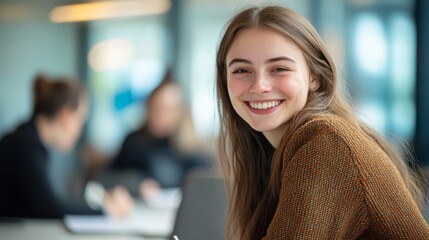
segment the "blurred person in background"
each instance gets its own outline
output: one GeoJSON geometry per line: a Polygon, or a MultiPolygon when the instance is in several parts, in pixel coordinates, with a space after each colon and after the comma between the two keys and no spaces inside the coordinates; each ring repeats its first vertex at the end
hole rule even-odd
{"type": "Polygon", "coordinates": [[[151,93],[146,102],[146,117],[144,123],[139,129],[128,134],[123,142],[119,152],[109,165],[108,172],[104,172],[96,178],[108,186],[119,183],[129,187],[129,191],[147,200],[158,195],[161,189],[174,188],[179,188],[188,172],[194,169],[208,167],[211,162],[211,157],[204,149],[203,142],[198,140],[189,111],[184,104],[184,99],[181,87],[171,78],[171,73],[167,72],[162,81],[151,93]]]}
{"type": "Polygon", "coordinates": [[[66,78],[52,79],[45,75],[40,74],[35,77],[33,85],[33,113],[31,118],[12,132],[4,136],[0,142],[0,187],[1,191],[0,204],[0,217],[13,218],[61,218],[67,214],[100,214],[104,211],[114,217],[126,217],[134,207],[132,199],[124,188],[118,186],[108,192],[96,184],[86,188],[85,195],[81,200],[67,201],[60,198],[53,188],[48,172],[50,160],[49,149],[53,148],[62,152],[68,152],[74,147],[81,133],[82,127],[87,116],[88,106],[88,96],[84,87],[76,80],[66,78]]]}

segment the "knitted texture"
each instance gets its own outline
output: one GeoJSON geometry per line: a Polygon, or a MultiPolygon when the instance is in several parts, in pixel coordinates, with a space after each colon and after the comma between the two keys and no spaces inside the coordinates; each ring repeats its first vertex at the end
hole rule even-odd
{"type": "Polygon", "coordinates": [[[282,144],[277,150],[282,152],[283,161],[281,187],[278,206],[264,240],[287,239],[412,239],[429,239],[429,228],[402,180],[396,168],[388,157],[380,147],[367,139],[362,133],[338,116],[327,114],[313,118],[296,131],[289,141],[282,144]]]}

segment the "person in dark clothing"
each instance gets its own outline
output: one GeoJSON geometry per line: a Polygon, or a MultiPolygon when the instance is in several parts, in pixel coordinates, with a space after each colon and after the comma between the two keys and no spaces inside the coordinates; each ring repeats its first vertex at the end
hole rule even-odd
{"type": "Polygon", "coordinates": [[[21,125],[14,131],[5,135],[0,141],[0,188],[2,192],[0,199],[0,217],[5,218],[61,218],[67,214],[103,214],[103,208],[114,217],[126,216],[131,209],[132,202],[127,192],[119,187],[108,193],[99,189],[98,193],[93,192],[92,197],[84,200],[64,201],[54,190],[48,172],[50,158],[48,149],[53,148],[65,152],[72,149],[80,135],[82,126],[86,118],[88,101],[85,89],[79,82],[64,78],[53,82],[46,75],[38,75],[35,79],[33,89],[34,99],[33,114],[29,121],[21,125]],[[85,200],[89,201],[91,208],[85,200]]]}
{"type": "Polygon", "coordinates": [[[184,178],[188,172],[194,168],[207,166],[209,159],[207,155],[196,153],[182,153],[175,145],[174,140],[170,137],[158,137],[153,135],[148,128],[144,128],[129,134],[125,139],[119,154],[111,165],[112,169],[140,169],[142,178],[155,181],[157,185],[162,188],[173,188],[180,187],[184,178]]]}
{"type": "Polygon", "coordinates": [[[118,154],[111,162],[109,169],[109,174],[103,176],[103,178],[110,182],[119,181],[123,184],[129,186],[129,190],[135,195],[138,195],[147,200],[147,196],[153,196],[162,189],[169,188],[179,188],[187,174],[191,171],[198,168],[206,168],[210,166],[212,161],[208,151],[204,151],[202,147],[201,141],[195,140],[196,135],[193,131],[193,125],[183,100],[182,92],[178,84],[172,80],[170,73],[167,73],[160,85],[154,89],[146,101],[146,117],[142,127],[128,134],[123,142],[118,154]],[[122,182],[128,180],[128,184],[122,182]]]}

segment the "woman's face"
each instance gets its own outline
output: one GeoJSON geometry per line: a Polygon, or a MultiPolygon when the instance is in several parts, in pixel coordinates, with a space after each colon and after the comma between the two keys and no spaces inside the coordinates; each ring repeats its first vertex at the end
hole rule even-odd
{"type": "Polygon", "coordinates": [[[257,29],[252,28],[241,31],[236,37],[229,50],[226,57],[228,93],[233,107],[240,117],[244,120],[254,129],[263,133],[273,146],[276,147],[281,138],[286,123],[298,112],[303,109],[306,103],[309,90],[317,88],[317,83],[311,76],[307,63],[301,50],[294,42],[271,30],[257,29]]]}
{"type": "Polygon", "coordinates": [[[79,106],[75,109],[73,109],[66,107],[61,111],[60,115],[60,119],[62,136],[58,140],[57,144],[60,150],[64,151],[68,151],[72,149],[76,143],[81,134],[82,128],[87,117],[88,107],[88,101],[85,96],[80,101],[79,106]]]}
{"type": "Polygon", "coordinates": [[[149,103],[148,110],[148,116],[147,123],[149,128],[152,134],[160,138],[167,137],[171,135],[175,132],[178,127],[182,114],[183,109],[182,106],[182,94],[180,89],[177,85],[169,84],[171,85],[166,85],[155,94],[152,99],[149,103]]]}

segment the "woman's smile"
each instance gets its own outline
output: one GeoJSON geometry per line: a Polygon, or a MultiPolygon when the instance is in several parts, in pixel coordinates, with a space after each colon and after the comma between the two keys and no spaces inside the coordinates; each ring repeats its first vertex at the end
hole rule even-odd
{"type": "Polygon", "coordinates": [[[256,101],[245,101],[245,103],[248,107],[251,112],[257,114],[268,114],[273,112],[277,110],[280,105],[285,101],[283,100],[260,100],[256,101]]]}

